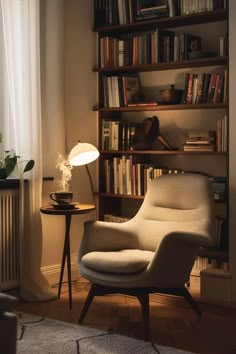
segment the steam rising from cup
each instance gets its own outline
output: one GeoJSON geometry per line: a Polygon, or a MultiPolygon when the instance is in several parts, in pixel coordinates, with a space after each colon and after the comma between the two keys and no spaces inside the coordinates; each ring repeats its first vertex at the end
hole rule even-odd
{"type": "Polygon", "coordinates": [[[72,172],[71,171],[73,168],[68,161],[69,160],[64,159],[62,155],[60,153],[58,156],[56,167],[57,168],[61,171],[61,181],[60,179],[58,183],[59,185],[59,189],[63,191],[69,192],[70,188],[70,181],[72,176],[72,172]]]}

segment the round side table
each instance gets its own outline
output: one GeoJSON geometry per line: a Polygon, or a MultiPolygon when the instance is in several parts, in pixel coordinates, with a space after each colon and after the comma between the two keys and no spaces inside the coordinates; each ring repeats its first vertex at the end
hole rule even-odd
{"type": "Polygon", "coordinates": [[[72,310],[72,301],[71,278],[71,269],[70,246],[70,233],[71,217],[74,215],[86,214],[95,210],[95,205],[87,204],[83,204],[77,203],[74,208],[70,209],[57,209],[50,205],[42,206],[39,211],[44,214],[53,215],[65,215],[65,235],[63,252],[61,266],[60,277],[58,291],[58,298],[60,298],[62,283],[65,265],[66,259],[67,261],[68,282],[69,298],[69,306],[72,310]]]}

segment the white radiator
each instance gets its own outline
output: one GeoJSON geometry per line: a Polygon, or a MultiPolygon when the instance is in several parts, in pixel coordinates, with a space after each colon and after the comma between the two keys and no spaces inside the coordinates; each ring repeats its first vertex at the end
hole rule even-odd
{"type": "Polygon", "coordinates": [[[18,189],[1,189],[0,192],[0,290],[7,290],[18,286],[19,282],[19,193],[18,189]]]}

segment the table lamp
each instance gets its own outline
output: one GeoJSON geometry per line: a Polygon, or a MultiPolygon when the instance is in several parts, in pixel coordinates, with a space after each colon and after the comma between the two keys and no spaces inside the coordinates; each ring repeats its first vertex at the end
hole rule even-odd
{"type": "Polygon", "coordinates": [[[99,152],[95,146],[89,143],[84,143],[79,141],[71,150],[69,154],[68,159],[69,163],[73,166],[80,166],[85,165],[88,175],[90,183],[92,193],[94,200],[94,205],[95,203],[94,190],[91,175],[88,168],[87,164],[92,162],[96,160],[99,156],[99,152]]]}

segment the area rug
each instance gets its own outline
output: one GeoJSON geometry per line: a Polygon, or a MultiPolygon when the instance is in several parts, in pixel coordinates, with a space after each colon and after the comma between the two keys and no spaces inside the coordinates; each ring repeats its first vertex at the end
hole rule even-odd
{"type": "Polygon", "coordinates": [[[95,329],[84,326],[68,323],[47,318],[20,313],[22,314],[18,314],[18,327],[17,350],[17,354],[91,354],[154,354],[158,353],[165,354],[190,354],[190,352],[184,351],[147,342],[140,340],[95,329]]]}

